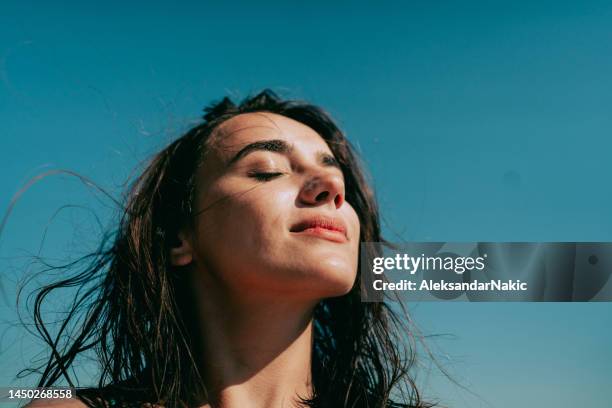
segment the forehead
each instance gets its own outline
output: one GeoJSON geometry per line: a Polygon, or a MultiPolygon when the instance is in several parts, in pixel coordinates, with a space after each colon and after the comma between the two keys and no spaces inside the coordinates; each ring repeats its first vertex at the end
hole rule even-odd
{"type": "Polygon", "coordinates": [[[293,119],[277,114],[266,112],[252,112],[238,115],[224,122],[215,129],[212,135],[213,146],[219,148],[218,153],[225,156],[234,153],[247,144],[261,140],[278,139],[285,140],[296,149],[300,150],[317,152],[322,151],[331,153],[327,144],[319,134],[311,128],[293,119]]]}

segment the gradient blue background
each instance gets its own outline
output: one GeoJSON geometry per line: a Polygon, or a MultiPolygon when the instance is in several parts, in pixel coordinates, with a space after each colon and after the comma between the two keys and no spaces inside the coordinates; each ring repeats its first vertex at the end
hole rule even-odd
{"type": "MultiPolygon", "coordinates": [[[[303,98],[326,107],[339,122],[363,156],[372,175],[386,221],[385,228],[389,240],[478,241],[612,241],[611,127],[612,123],[612,5],[608,2],[484,2],[329,3],[312,1],[305,4],[184,2],[180,4],[106,2],[93,6],[73,2],[28,4],[4,1],[0,9],[0,207],[4,212],[12,197],[31,176],[54,167],[67,168],[83,174],[118,196],[127,177],[137,164],[197,121],[203,106],[226,95],[240,98],[268,86],[285,96],[303,98]]],[[[612,304],[486,304],[430,303],[411,306],[414,318],[425,334],[446,334],[428,340],[440,362],[468,392],[444,377],[424,359],[418,371],[424,394],[452,407],[610,407],[612,398],[612,304]]],[[[95,211],[107,226],[112,214],[110,203],[69,177],[55,176],[35,185],[20,199],[0,239],[3,297],[0,301],[0,385],[27,384],[13,379],[14,373],[42,348],[14,326],[14,282],[28,265],[28,254],[37,253],[47,224],[60,205],[83,205],[95,211]]],[[[97,228],[87,210],[73,209],[61,212],[50,225],[41,253],[54,260],[96,244],[97,228]]]]}

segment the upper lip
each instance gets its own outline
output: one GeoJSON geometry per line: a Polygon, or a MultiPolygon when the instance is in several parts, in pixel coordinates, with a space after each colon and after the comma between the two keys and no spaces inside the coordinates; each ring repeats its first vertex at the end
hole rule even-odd
{"type": "Polygon", "coordinates": [[[316,216],[309,217],[300,221],[293,225],[290,229],[291,232],[300,232],[305,230],[309,228],[315,228],[317,227],[327,229],[333,231],[337,231],[341,233],[348,239],[346,224],[340,218],[324,216],[325,215],[318,215],[316,216]]]}

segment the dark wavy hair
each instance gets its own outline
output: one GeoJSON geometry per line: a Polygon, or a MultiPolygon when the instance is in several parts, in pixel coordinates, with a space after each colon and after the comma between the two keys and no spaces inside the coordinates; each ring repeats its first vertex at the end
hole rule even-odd
{"type": "MultiPolygon", "coordinates": [[[[79,398],[89,406],[138,406],[144,403],[160,404],[168,407],[191,406],[197,403],[197,396],[208,395],[194,357],[198,346],[196,325],[197,319],[191,307],[194,295],[188,282],[168,260],[168,251],[175,245],[179,228],[192,222],[194,215],[194,188],[196,171],[211,144],[210,135],[219,124],[240,114],[250,112],[272,112],[295,120],[312,128],[326,141],[340,165],[345,179],[346,199],[354,208],[360,220],[360,241],[365,242],[382,242],[378,209],[374,193],[367,182],[356,154],[343,133],[324,110],[306,102],[282,99],[269,89],[236,104],[228,97],[205,108],[204,120],[154,155],[123,197],[118,227],[107,233],[96,251],[70,264],[57,267],[70,274],[64,279],[38,289],[33,297],[35,326],[51,350],[49,360],[34,370],[40,374],[39,387],[53,386],[62,381],[74,386],[69,370],[78,356],[87,351],[95,351],[100,369],[97,386],[77,391],[79,398]],[[57,333],[52,336],[42,318],[41,308],[50,292],[69,287],[79,288],[77,295],[57,333]]],[[[361,302],[363,284],[358,275],[353,287],[346,295],[322,300],[314,310],[314,338],[312,362],[313,395],[302,404],[311,407],[431,407],[422,401],[410,371],[414,365],[416,352],[405,322],[384,302],[361,302]]]]}

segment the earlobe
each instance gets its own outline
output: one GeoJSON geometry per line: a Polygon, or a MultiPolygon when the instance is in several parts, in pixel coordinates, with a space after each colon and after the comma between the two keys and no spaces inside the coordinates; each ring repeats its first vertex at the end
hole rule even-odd
{"type": "Polygon", "coordinates": [[[186,236],[183,232],[179,232],[177,242],[177,246],[171,248],[169,253],[170,257],[171,264],[174,266],[184,266],[190,264],[193,260],[193,255],[190,242],[186,236]]]}

